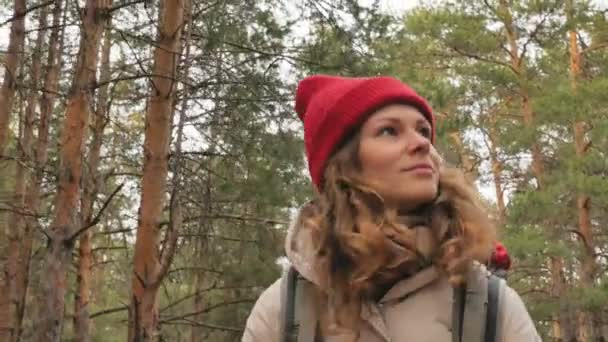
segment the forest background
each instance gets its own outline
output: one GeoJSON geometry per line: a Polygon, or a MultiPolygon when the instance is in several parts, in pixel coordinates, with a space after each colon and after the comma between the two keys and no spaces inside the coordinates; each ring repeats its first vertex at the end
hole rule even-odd
{"type": "Polygon", "coordinates": [[[606,0],[505,0],[401,2],[341,0],[219,0],[213,1],[159,0],[0,0],[0,158],[0,341],[238,341],[252,305],[263,289],[277,278],[284,234],[298,207],[313,197],[304,160],[301,125],[292,107],[296,80],[317,72],[355,76],[385,74],[401,78],[430,100],[438,118],[438,146],[446,160],[463,168],[484,194],[500,227],[500,236],[515,261],[508,282],[522,295],[544,341],[605,341],[608,337],[608,9],[606,0]]]}

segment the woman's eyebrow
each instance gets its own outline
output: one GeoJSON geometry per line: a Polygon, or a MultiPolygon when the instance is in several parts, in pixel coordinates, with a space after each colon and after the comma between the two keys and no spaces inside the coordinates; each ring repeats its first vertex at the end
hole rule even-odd
{"type": "Polygon", "coordinates": [[[400,118],[393,116],[388,116],[384,117],[381,117],[376,119],[377,122],[389,121],[395,123],[401,123],[402,120],[400,118]]]}
{"type": "Polygon", "coordinates": [[[431,125],[427,119],[425,118],[418,118],[416,122],[416,125],[421,125],[421,124],[429,126],[431,126],[431,125]]]}

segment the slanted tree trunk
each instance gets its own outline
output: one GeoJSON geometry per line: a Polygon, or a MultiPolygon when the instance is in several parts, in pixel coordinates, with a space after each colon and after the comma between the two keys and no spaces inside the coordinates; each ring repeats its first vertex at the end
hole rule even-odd
{"type": "MultiPolygon", "coordinates": [[[[28,95],[26,99],[26,106],[21,133],[17,147],[17,157],[19,161],[16,165],[14,194],[12,204],[18,210],[11,214],[7,228],[7,235],[9,239],[8,259],[6,264],[8,285],[7,297],[10,298],[10,325],[11,337],[6,341],[18,341],[21,334],[21,324],[25,307],[25,285],[23,277],[27,277],[21,269],[25,267],[23,263],[29,262],[29,257],[21,254],[28,253],[23,239],[32,237],[25,233],[24,220],[24,213],[27,213],[25,198],[27,183],[30,179],[30,172],[33,161],[33,147],[35,112],[38,96],[38,79],[40,75],[40,68],[41,52],[45,31],[39,31],[31,59],[32,61],[28,95]]],[[[40,12],[39,27],[46,27],[46,18],[48,11],[46,7],[40,12]]]]}
{"type": "Polygon", "coordinates": [[[55,197],[55,212],[48,234],[49,240],[44,263],[41,300],[39,306],[37,341],[60,341],[64,317],[64,303],[67,286],[67,270],[72,261],[72,250],[82,226],[78,216],[83,150],[89,118],[89,111],[96,74],[98,52],[101,33],[109,14],[110,0],[87,0],[82,16],[82,25],[80,45],[74,77],[68,98],[66,112],[60,139],[59,164],[57,193],[55,197]]]}
{"type": "MultiPolygon", "coordinates": [[[[16,19],[12,21],[9,37],[9,41],[4,62],[5,69],[3,82],[0,88],[0,157],[4,155],[5,149],[8,142],[10,115],[12,110],[14,95],[17,87],[16,78],[16,73],[22,60],[24,40],[25,38],[25,19],[24,15],[26,8],[25,0],[15,0],[13,7],[13,14],[16,19]]],[[[0,300],[0,340],[5,340],[10,341],[12,335],[15,333],[12,320],[14,316],[10,295],[4,295],[0,300]]],[[[11,274],[11,264],[14,260],[9,257],[7,261],[8,265],[3,268],[3,279],[0,279],[0,289],[3,294],[10,294],[10,289],[15,280],[15,274],[11,274]]]]}
{"type": "MultiPolygon", "coordinates": [[[[591,198],[583,192],[577,195],[578,230],[583,249],[582,266],[580,272],[580,281],[583,288],[587,289],[592,288],[597,267],[597,262],[595,257],[593,237],[590,218],[591,198]]],[[[570,28],[568,32],[569,40],[569,67],[571,87],[573,94],[577,94],[578,83],[581,76],[582,66],[582,55],[579,50],[576,27],[574,21],[574,11],[573,0],[566,0],[565,7],[567,18],[570,28]]],[[[594,340],[594,334],[595,330],[593,313],[583,310],[579,310],[578,315],[578,339],[581,341],[590,341],[594,340]]],[[[573,127],[575,150],[576,155],[579,159],[584,157],[590,144],[586,137],[587,125],[583,120],[574,122],[573,127]]]]}
{"type": "MultiPolygon", "coordinates": [[[[33,151],[34,157],[32,166],[33,170],[25,196],[25,211],[35,215],[38,211],[38,205],[40,198],[40,191],[43,178],[43,170],[47,160],[48,138],[48,131],[51,114],[58,85],[59,51],[61,12],[62,14],[62,1],[56,1],[53,11],[53,26],[48,45],[48,55],[44,73],[43,91],[39,99],[40,114],[37,127],[38,135],[33,151]]],[[[22,239],[22,249],[20,253],[19,267],[17,270],[18,288],[22,290],[19,295],[18,301],[21,305],[22,309],[17,318],[17,326],[22,327],[25,311],[25,306],[29,283],[29,272],[34,230],[38,222],[34,216],[26,216],[22,239]]],[[[22,330],[20,329],[17,336],[17,341],[21,336],[22,330]]]]}
{"type": "MultiPolygon", "coordinates": [[[[147,108],[145,123],[144,155],[141,199],[138,228],[136,236],[131,301],[129,312],[129,327],[128,340],[132,342],[137,341],[157,341],[159,325],[157,294],[159,287],[171,261],[177,236],[174,217],[170,219],[168,234],[172,234],[164,241],[169,241],[161,255],[159,251],[160,227],[163,210],[168,171],[169,149],[176,83],[176,69],[179,59],[181,27],[184,21],[184,10],[185,0],[175,0],[173,1],[161,1],[160,22],[157,46],[154,53],[153,76],[151,82],[151,95],[147,108]]],[[[170,215],[176,214],[171,207],[170,215]]]]}
{"type": "MultiPolygon", "coordinates": [[[[507,41],[509,46],[510,65],[512,69],[519,81],[519,87],[518,91],[521,97],[522,105],[523,122],[525,127],[530,128],[535,128],[535,116],[532,108],[529,87],[528,89],[526,70],[527,69],[525,57],[519,51],[517,30],[515,29],[511,12],[508,1],[504,0],[500,0],[499,4],[501,16],[505,29],[507,41]]],[[[557,300],[563,299],[567,289],[565,278],[563,275],[563,260],[558,257],[551,257],[549,260],[552,283],[551,289],[551,295],[557,300]]],[[[560,311],[554,315],[554,331],[560,331],[560,335],[564,341],[571,341],[575,336],[570,317],[570,311],[567,305],[560,305],[560,311]]],[[[530,149],[532,157],[532,172],[535,179],[538,190],[542,190],[544,185],[544,165],[542,157],[542,152],[537,140],[534,140],[531,144],[530,149]]]]}
{"type": "MultiPolygon", "coordinates": [[[[108,86],[107,82],[110,78],[110,54],[112,41],[110,31],[111,24],[109,19],[105,33],[101,55],[100,81],[103,85],[98,89],[96,108],[94,114],[91,143],[83,179],[83,193],[81,203],[81,218],[83,226],[89,226],[93,224],[93,208],[98,192],[97,185],[100,179],[99,168],[100,157],[104,130],[108,121],[109,110],[108,105],[108,86]]],[[[77,281],[77,287],[74,306],[74,328],[75,342],[87,342],[91,340],[90,329],[89,307],[91,299],[92,248],[92,238],[93,234],[92,228],[84,231],[79,239],[79,251],[77,281]]]]}
{"type": "Polygon", "coordinates": [[[0,91],[0,156],[3,156],[8,140],[8,136],[10,117],[15,91],[17,87],[16,78],[16,73],[19,65],[23,59],[23,48],[25,36],[25,22],[26,0],[14,0],[14,9],[13,14],[16,19],[12,21],[9,37],[9,42],[6,54],[4,79],[0,91]]]}

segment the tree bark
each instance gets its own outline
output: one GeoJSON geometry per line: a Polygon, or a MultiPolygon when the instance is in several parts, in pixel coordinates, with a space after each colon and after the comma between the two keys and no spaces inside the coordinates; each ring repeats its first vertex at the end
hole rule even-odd
{"type": "Polygon", "coordinates": [[[78,216],[78,205],[80,198],[83,150],[89,118],[89,110],[97,66],[97,58],[101,33],[109,14],[108,10],[111,6],[111,0],[87,0],[83,13],[80,45],[74,77],[68,99],[60,140],[58,184],[55,200],[55,210],[54,217],[48,232],[49,240],[42,273],[44,279],[38,317],[37,341],[60,341],[64,317],[64,300],[66,293],[66,282],[67,270],[72,260],[75,235],[82,226],[78,216]]]}
{"type": "MultiPolygon", "coordinates": [[[[83,193],[81,203],[81,220],[84,226],[92,225],[93,215],[93,207],[97,197],[98,191],[97,185],[100,180],[99,166],[104,130],[108,121],[109,110],[108,105],[108,83],[104,83],[111,77],[110,67],[110,54],[112,41],[110,32],[111,20],[109,18],[106,29],[101,54],[100,81],[103,85],[98,89],[97,104],[94,114],[92,137],[87,164],[85,168],[88,172],[83,179],[83,193]]],[[[74,328],[75,342],[87,342],[91,340],[90,333],[90,314],[88,309],[91,298],[92,250],[93,227],[83,232],[79,239],[79,257],[78,262],[77,285],[74,307],[74,328]]]]}
{"type": "MultiPolygon", "coordinates": [[[[62,9],[62,1],[56,1],[53,11],[53,27],[48,45],[49,50],[45,69],[43,87],[49,92],[43,92],[39,98],[40,115],[37,127],[38,135],[33,152],[33,168],[25,196],[25,211],[34,214],[38,212],[39,197],[43,176],[43,170],[47,160],[48,136],[48,129],[53,105],[58,84],[58,71],[60,60],[58,55],[60,36],[60,25],[62,9]]],[[[34,229],[38,223],[36,217],[29,216],[24,219],[25,223],[23,232],[19,263],[20,267],[17,270],[18,288],[23,289],[19,294],[18,303],[22,303],[16,326],[21,327],[25,314],[25,308],[26,298],[29,286],[29,273],[34,229]]],[[[22,332],[20,328],[16,337],[18,341],[22,332]]]]}
{"type": "MultiPolygon", "coordinates": [[[[24,264],[29,263],[29,257],[26,240],[31,238],[30,234],[25,232],[24,218],[22,212],[27,212],[25,198],[27,183],[31,179],[30,172],[33,161],[33,147],[35,112],[38,96],[37,90],[41,67],[40,63],[42,46],[44,38],[44,32],[39,30],[32,55],[32,61],[30,79],[30,89],[27,96],[25,114],[23,118],[23,127],[17,148],[17,157],[19,161],[16,165],[14,194],[12,204],[21,212],[12,212],[7,227],[7,235],[9,239],[8,259],[6,265],[6,278],[8,282],[8,298],[10,298],[10,308],[0,308],[0,310],[8,310],[11,335],[6,341],[18,341],[21,334],[21,327],[25,306],[25,295],[27,283],[23,281],[27,276],[22,268],[27,268],[24,264]]],[[[46,27],[46,18],[48,11],[46,7],[40,13],[39,26],[46,27]]]]}
{"type": "Polygon", "coordinates": [[[16,74],[18,67],[22,60],[24,40],[25,40],[25,18],[24,14],[26,10],[26,4],[25,0],[14,0],[14,16],[16,19],[12,22],[9,37],[9,42],[5,62],[5,72],[3,82],[0,91],[0,157],[4,154],[6,146],[8,142],[10,115],[12,108],[14,95],[17,87],[16,78],[16,74]]]}
{"type": "Polygon", "coordinates": [[[151,97],[148,104],[145,121],[144,156],[141,199],[135,247],[131,302],[129,313],[129,341],[157,341],[159,325],[157,292],[171,260],[173,250],[165,248],[162,257],[159,252],[160,224],[162,217],[167,180],[170,136],[174,106],[176,68],[179,60],[181,28],[184,20],[184,8],[185,0],[161,1],[159,34],[157,46],[154,53],[153,75],[159,75],[151,78],[151,97]]]}
{"type": "MultiPolygon", "coordinates": [[[[591,225],[590,213],[591,203],[591,198],[584,193],[578,193],[576,202],[578,218],[578,228],[581,238],[583,253],[580,281],[583,288],[588,289],[594,286],[593,282],[595,277],[597,267],[594,249],[593,235],[591,225]]],[[[576,27],[574,21],[574,11],[573,0],[566,0],[565,6],[567,21],[570,26],[568,33],[569,39],[569,69],[571,88],[573,95],[577,94],[578,83],[581,76],[582,68],[582,55],[579,50],[576,27]]],[[[594,325],[594,314],[581,308],[578,313],[578,337],[580,341],[590,341],[594,340],[594,333],[596,329],[594,325]]],[[[587,147],[589,143],[586,136],[587,126],[584,121],[578,120],[573,125],[573,130],[575,150],[577,158],[582,158],[585,156],[587,147]]]]}
{"type": "Polygon", "coordinates": [[[576,341],[576,328],[573,322],[574,318],[569,304],[565,298],[560,296],[566,292],[566,282],[564,272],[564,268],[563,259],[560,257],[549,257],[549,267],[551,275],[551,282],[550,295],[555,299],[559,306],[558,312],[553,316],[552,333],[552,338],[556,341],[564,341],[562,342],[576,341]]]}
{"type": "MultiPolygon", "coordinates": [[[[527,84],[526,65],[525,57],[519,51],[517,30],[514,26],[512,15],[509,7],[509,3],[505,0],[500,0],[500,7],[501,19],[505,27],[506,36],[509,47],[510,64],[512,69],[519,81],[519,92],[522,102],[522,110],[524,127],[532,129],[535,127],[535,116],[532,108],[529,89],[527,84]]],[[[566,294],[566,281],[563,275],[563,261],[560,257],[554,256],[549,259],[552,283],[552,288],[551,292],[554,298],[559,301],[566,294]]],[[[571,341],[575,336],[571,328],[570,309],[565,305],[560,305],[560,311],[554,315],[554,334],[558,332],[564,341],[571,341]]],[[[536,187],[538,191],[542,190],[544,185],[544,163],[542,157],[542,152],[537,140],[535,138],[530,147],[532,158],[532,173],[536,181],[536,187]]]]}

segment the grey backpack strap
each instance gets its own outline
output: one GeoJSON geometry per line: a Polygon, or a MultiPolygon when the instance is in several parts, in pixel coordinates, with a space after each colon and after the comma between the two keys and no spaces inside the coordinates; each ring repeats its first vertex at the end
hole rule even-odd
{"type": "Polygon", "coordinates": [[[291,265],[288,270],[284,271],[282,275],[281,286],[281,311],[280,334],[280,342],[297,342],[297,328],[295,320],[295,296],[298,273],[291,265]]]}
{"type": "Polygon", "coordinates": [[[462,333],[463,323],[464,309],[464,305],[466,294],[466,286],[453,288],[452,318],[452,342],[462,342],[462,333]]]}
{"type": "Polygon", "coordinates": [[[493,274],[488,277],[488,306],[486,319],[485,336],[485,342],[495,342],[500,340],[497,337],[497,329],[499,306],[500,292],[501,288],[505,281],[493,274]]]}
{"type": "Polygon", "coordinates": [[[488,299],[488,279],[489,273],[479,268],[473,268],[467,278],[467,288],[464,305],[464,310],[462,334],[462,341],[467,342],[479,342],[484,341],[485,324],[488,299]]]}
{"type": "Polygon", "coordinates": [[[291,267],[283,274],[282,285],[281,312],[282,316],[281,329],[281,342],[314,342],[316,334],[317,324],[317,317],[315,309],[315,302],[312,291],[313,291],[311,283],[299,275],[295,268],[291,267]]]}
{"type": "Polygon", "coordinates": [[[467,286],[454,289],[454,298],[452,312],[452,342],[494,342],[498,341],[498,331],[497,327],[501,286],[504,284],[504,280],[482,269],[473,269],[467,279],[467,286]]]}

